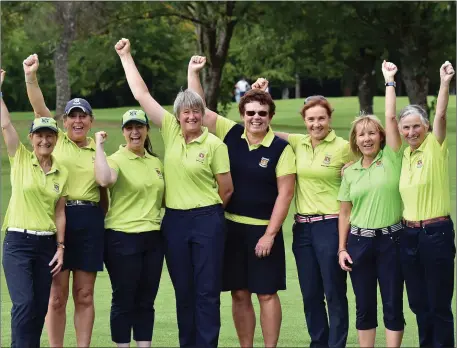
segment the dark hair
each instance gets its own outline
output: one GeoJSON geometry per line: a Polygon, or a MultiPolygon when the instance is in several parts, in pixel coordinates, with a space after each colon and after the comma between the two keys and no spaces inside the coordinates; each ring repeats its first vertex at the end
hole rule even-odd
{"type": "Polygon", "coordinates": [[[305,103],[302,108],[300,112],[300,113],[304,119],[305,118],[306,112],[307,110],[312,108],[316,106],[320,106],[326,109],[326,110],[329,117],[330,119],[334,110],[326,98],[317,98],[321,96],[316,96],[316,98],[311,98],[307,101],[305,103]]]}
{"type": "MultiPolygon", "coordinates": [[[[149,134],[147,134],[144,144],[144,147],[145,149],[151,156],[158,157],[158,155],[154,153],[152,148],[152,144],[149,137],[149,134]]],[[[148,132],[150,128],[149,124],[146,124],[132,120],[133,121],[129,121],[121,127],[124,129],[126,125],[134,123],[135,124],[146,126],[148,132]]]]}
{"type": "Polygon", "coordinates": [[[264,91],[257,89],[251,89],[240,99],[239,108],[240,115],[244,115],[245,111],[245,105],[252,102],[258,102],[262,105],[269,105],[269,117],[272,118],[275,113],[275,104],[270,94],[264,91]]]}

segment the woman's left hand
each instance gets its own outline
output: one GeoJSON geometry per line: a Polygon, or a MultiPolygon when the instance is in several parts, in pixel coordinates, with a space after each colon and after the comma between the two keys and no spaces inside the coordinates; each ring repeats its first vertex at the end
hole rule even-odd
{"type": "Polygon", "coordinates": [[[269,255],[271,251],[271,249],[274,243],[274,237],[269,235],[264,234],[259,240],[255,248],[255,253],[257,257],[262,258],[260,257],[265,257],[269,255]]]}
{"type": "Polygon", "coordinates": [[[59,247],[58,247],[56,252],[53,258],[49,264],[49,266],[51,266],[56,263],[56,264],[52,270],[51,271],[53,277],[59,273],[63,265],[64,249],[59,247]]]}

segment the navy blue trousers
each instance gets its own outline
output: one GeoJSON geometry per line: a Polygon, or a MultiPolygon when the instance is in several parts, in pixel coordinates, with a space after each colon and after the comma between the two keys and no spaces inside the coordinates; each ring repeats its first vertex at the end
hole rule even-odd
{"type": "Polygon", "coordinates": [[[8,289],[12,301],[11,318],[11,332],[12,338],[11,347],[18,348],[40,348],[40,339],[47,311],[52,280],[51,269],[49,265],[56,251],[56,241],[55,236],[38,236],[17,232],[7,232],[3,246],[3,268],[8,289]]]}
{"type": "Polygon", "coordinates": [[[111,281],[112,291],[112,298],[110,318],[111,336],[114,343],[130,343],[132,330],[135,341],[152,341],[155,314],[154,303],[158,290],[163,267],[164,253],[164,245],[161,231],[151,231],[139,233],[127,233],[108,229],[105,233],[105,264],[111,281]]]}
{"type": "Polygon", "coordinates": [[[217,347],[220,329],[220,295],[222,284],[222,275],[224,254],[225,232],[225,220],[222,205],[216,205],[188,210],[176,210],[167,208],[162,223],[166,246],[165,256],[170,276],[175,290],[179,341],[181,347],[217,347]]]}
{"type": "Polygon", "coordinates": [[[455,244],[455,235],[452,220],[430,224],[423,228],[411,228],[405,227],[400,239],[401,254],[402,264],[410,309],[415,313],[419,332],[419,343],[421,347],[454,347],[454,320],[451,306],[454,289],[454,260],[456,251],[455,244]]]}
{"type": "Polygon", "coordinates": [[[349,322],[348,313],[348,304],[346,294],[347,289],[346,280],[346,272],[341,269],[337,261],[338,241],[338,219],[331,219],[310,223],[295,223],[293,229],[293,243],[292,247],[296,262],[301,291],[303,298],[305,317],[311,341],[310,347],[345,347],[347,338],[349,322]],[[324,293],[328,308],[328,317],[324,300],[324,293]]]}
{"type": "Polygon", "coordinates": [[[380,234],[374,237],[367,237],[355,235],[350,233],[348,237],[347,250],[353,262],[350,274],[353,288],[356,300],[356,328],[359,330],[367,330],[376,328],[378,326],[377,317],[377,282],[379,284],[383,307],[383,317],[385,328],[392,331],[402,331],[404,327],[403,302],[403,281],[398,242],[398,238],[402,232],[401,230],[388,235],[380,234]]]}

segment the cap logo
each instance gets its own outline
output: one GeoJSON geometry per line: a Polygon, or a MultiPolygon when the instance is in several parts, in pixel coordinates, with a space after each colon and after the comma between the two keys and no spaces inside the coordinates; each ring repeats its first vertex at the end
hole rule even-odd
{"type": "Polygon", "coordinates": [[[73,101],[73,104],[76,105],[77,103],[77,105],[81,104],[80,99],[79,98],[75,98],[73,101]]]}
{"type": "Polygon", "coordinates": [[[49,119],[45,118],[40,118],[41,123],[47,123],[45,124],[49,123],[49,119]]]}
{"type": "Polygon", "coordinates": [[[259,166],[264,167],[262,168],[267,168],[269,160],[271,159],[262,157],[260,163],[259,161],[259,166]]]}

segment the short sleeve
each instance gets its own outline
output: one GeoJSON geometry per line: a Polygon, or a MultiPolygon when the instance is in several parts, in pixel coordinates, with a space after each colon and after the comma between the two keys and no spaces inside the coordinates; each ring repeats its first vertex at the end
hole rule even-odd
{"type": "Polygon", "coordinates": [[[67,197],[68,195],[68,178],[65,182],[61,192],[61,197],[67,197]]]}
{"type": "Polygon", "coordinates": [[[27,150],[23,144],[21,142],[18,147],[14,156],[12,157],[8,156],[11,168],[13,168],[16,163],[18,163],[22,162],[21,159],[22,159],[26,156],[31,154],[31,152],[27,150]]]}
{"type": "Polygon", "coordinates": [[[216,134],[215,134],[219,139],[223,140],[227,134],[237,123],[225,117],[219,115],[217,116],[216,125],[216,134]]]}
{"type": "Polygon", "coordinates": [[[210,165],[212,170],[213,174],[220,174],[230,172],[230,164],[229,160],[228,149],[227,147],[224,143],[220,143],[222,144],[218,145],[214,152],[214,154],[210,165]]]}
{"type": "Polygon", "coordinates": [[[342,151],[342,163],[345,164],[346,164],[352,161],[356,161],[357,159],[352,152],[350,148],[350,144],[348,143],[347,143],[343,146],[342,151]]]}
{"type": "Polygon", "coordinates": [[[404,151],[402,147],[397,151],[394,151],[391,147],[386,144],[383,150],[383,156],[386,156],[395,166],[400,167],[401,167],[402,160],[404,151]]]}
{"type": "Polygon", "coordinates": [[[434,150],[440,150],[442,153],[447,154],[448,150],[448,146],[447,135],[441,144],[438,141],[434,133],[432,132],[427,136],[431,137],[428,144],[426,145],[431,146],[433,146],[434,150]]]}
{"type": "Polygon", "coordinates": [[[292,149],[291,145],[287,145],[281,155],[279,159],[278,163],[276,167],[276,177],[279,177],[291,174],[295,174],[296,172],[296,161],[295,154],[292,149]]]}
{"type": "Polygon", "coordinates": [[[107,161],[110,168],[114,170],[119,174],[119,166],[115,159],[113,155],[107,158],[107,161]]]}
{"type": "Polygon", "coordinates": [[[350,196],[350,185],[347,179],[346,171],[344,176],[343,174],[343,177],[339,191],[338,196],[338,201],[349,202],[351,201],[350,196]]]}
{"type": "Polygon", "coordinates": [[[161,129],[160,130],[164,143],[166,147],[170,139],[172,139],[175,134],[179,132],[180,127],[174,115],[166,111],[163,116],[161,129]]]}
{"type": "Polygon", "coordinates": [[[301,134],[289,134],[287,141],[292,148],[292,149],[295,153],[297,147],[304,138],[305,136],[301,134]]]}

